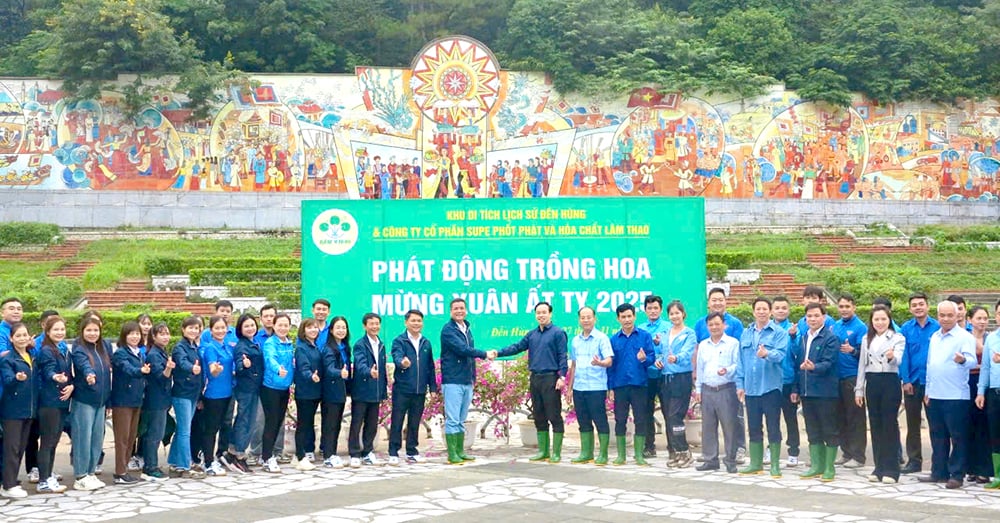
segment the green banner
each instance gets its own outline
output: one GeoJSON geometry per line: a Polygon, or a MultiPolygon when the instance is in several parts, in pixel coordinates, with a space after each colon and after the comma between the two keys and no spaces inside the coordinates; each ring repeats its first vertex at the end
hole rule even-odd
{"type": "Polygon", "coordinates": [[[403,315],[412,308],[425,313],[425,334],[437,348],[440,329],[449,318],[449,302],[455,297],[465,297],[478,348],[486,350],[512,343],[536,326],[532,309],[541,300],[553,304],[553,322],[571,333],[577,332],[576,310],[587,304],[597,311],[598,327],[609,333],[617,330],[615,310],[620,303],[634,303],[642,320],[643,298],[654,293],[665,300],[681,299],[689,313],[690,326],[706,309],[704,200],[695,198],[591,199],[562,198],[541,200],[494,199],[409,201],[355,201],[327,200],[302,202],[302,309],[307,316],[315,299],[326,298],[332,302],[331,316],[346,315],[354,339],[362,334],[361,316],[370,310],[382,315],[382,338],[388,340],[403,331],[403,315]]]}

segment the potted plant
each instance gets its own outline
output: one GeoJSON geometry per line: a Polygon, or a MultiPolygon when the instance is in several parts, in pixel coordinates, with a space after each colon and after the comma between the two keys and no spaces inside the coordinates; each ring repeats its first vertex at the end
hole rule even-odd
{"type": "Polygon", "coordinates": [[[529,396],[529,373],[526,357],[515,360],[493,364],[485,359],[478,364],[476,381],[473,392],[473,405],[491,416],[480,429],[480,436],[485,436],[485,429],[494,422],[494,435],[498,438],[502,437],[509,441],[512,414],[522,409],[525,402],[529,396]]]}
{"type": "Polygon", "coordinates": [[[701,406],[700,402],[695,401],[695,393],[693,390],[691,394],[690,406],[685,416],[685,430],[687,442],[692,445],[700,446],[702,441],[702,425],[701,406]]]}

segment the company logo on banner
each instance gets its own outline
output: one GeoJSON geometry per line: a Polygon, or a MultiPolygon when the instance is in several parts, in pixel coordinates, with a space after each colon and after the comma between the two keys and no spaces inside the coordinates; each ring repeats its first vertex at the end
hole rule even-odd
{"type": "Polygon", "coordinates": [[[488,350],[514,343],[537,326],[533,307],[544,300],[553,306],[553,321],[573,336],[578,330],[577,311],[587,305],[597,313],[597,328],[611,335],[619,329],[615,308],[625,303],[635,305],[641,323],[646,296],[659,295],[665,304],[678,298],[691,314],[691,325],[705,309],[705,253],[704,200],[694,198],[588,199],[561,198],[549,200],[508,199],[369,201],[303,201],[302,302],[306,312],[315,299],[326,298],[334,305],[330,316],[346,316],[350,329],[361,332],[360,318],[369,311],[382,316],[382,338],[388,341],[403,331],[405,313],[413,308],[425,314],[424,334],[436,347],[441,328],[450,318],[450,302],[455,298],[464,298],[478,349],[488,350]]]}
{"type": "Polygon", "coordinates": [[[341,255],[351,250],[358,241],[358,224],[352,215],[346,211],[339,209],[330,209],[321,213],[313,222],[311,234],[314,245],[323,252],[330,255],[341,255]]]}

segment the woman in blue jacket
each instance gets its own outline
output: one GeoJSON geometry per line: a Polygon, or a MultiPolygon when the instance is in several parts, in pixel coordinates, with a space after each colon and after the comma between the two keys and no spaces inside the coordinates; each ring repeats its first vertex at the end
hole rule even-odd
{"type": "Polygon", "coordinates": [[[143,402],[146,383],[145,377],[150,373],[150,365],[144,361],[145,357],[144,350],[140,348],[142,335],[138,322],[130,321],[123,325],[117,344],[117,349],[112,356],[112,383],[109,407],[111,408],[115,443],[115,464],[114,483],[127,485],[136,483],[141,480],[128,473],[127,466],[137,433],[140,409],[143,402]]]}
{"type": "Polygon", "coordinates": [[[233,394],[236,404],[236,413],[228,452],[227,461],[244,473],[251,472],[245,456],[250,441],[250,435],[256,422],[260,390],[263,381],[264,363],[261,347],[254,340],[258,330],[256,318],[249,314],[242,314],[236,323],[235,330],[238,341],[234,351],[235,384],[233,394]]]}
{"type": "Polygon", "coordinates": [[[295,350],[295,398],[297,417],[297,428],[295,436],[296,454],[298,461],[297,469],[305,471],[314,470],[316,432],[315,431],[315,415],[322,397],[322,381],[324,370],[322,366],[322,356],[316,344],[322,324],[317,320],[308,317],[301,323],[295,350]]]}
{"type": "Polygon", "coordinates": [[[74,490],[94,490],[107,486],[95,474],[101,454],[105,430],[106,408],[111,388],[111,365],[110,356],[101,337],[103,324],[97,315],[85,315],[80,327],[80,336],[73,344],[72,356],[74,388],[70,410],[71,423],[73,467],[76,479],[74,490]]]}
{"type": "Polygon", "coordinates": [[[171,405],[172,372],[176,365],[167,354],[166,349],[170,341],[170,332],[166,323],[158,323],[151,330],[145,359],[150,371],[146,376],[146,391],[142,407],[142,414],[147,420],[146,430],[142,437],[143,464],[142,479],[149,481],[163,480],[167,477],[158,467],[159,448],[165,432],[167,413],[171,405]]]}
{"type": "Polygon", "coordinates": [[[345,464],[337,454],[338,441],[343,421],[343,417],[349,386],[351,354],[348,325],[345,317],[337,316],[332,319],[326,345],[322,350],[323,379],[321,412],[322,418],[322,438],[321,449],[325,458],[324,465],[331,468],[342,468],[345,464]]]}
{"type": "Polygon", "coordinates": [[[227,320],[222,315],[214,315],[209,320],[210,337],[200,346],[200,356],[203,369],[207,369],[206,378],[207,382],[203,395],[203,431],[201,435],[201,447],[204,455],[206,475],[214,476],[226,476],[226,470],[216,457],[216,438],[222,427],[224,418],[232,398],[233,384],[233,371],[235,343],[227,340],[228,326],[227,320]]]}
{"type": "Polygon", "coordinates": [[[265,462],[264,471],[271,473],[280,473],[281,469],[273,454],[274,444],[278,434],[278,430],[285,417],[289,396],[289,390],[293,381],[295,349],[292,340],[288,336],[291,324],[290,317],[286,314],[280,314],[275,317],[274,326],[274,335],[267,339],[263,347],[264,371],[263,385],[260,390],[260,399],[264,415],[264,424],[262,438],[262,458],[265,462]]]}
{"type": "Polygon", "coordinates": [[[37,355],[36,366],[39,371],[39,417],[40,445],[38,457],[39,477],[37,493],[60,493],[65,491],[66,487],[60,484],[56,476],[52,473],[55,454],[63,429],[63,425],[69,414],[69,400],[75,388],[71,382],[72,365],[65,340],[66,332],[66,321],[58,316],[50,316],[43,324],[43,338],[37,355]]]}
{"type": "Polygon", "coordinates": [[[3,384],[3,394],[0,400],[0,417],[4,431],[4,460],[0,496],[11,498],[24,498],[28,494],[18,485],[17,476],[26,447],[33,419],[36,417],[36,390],[35,367],[29,352],[32,339],[24,323],[17,322],[10,326],[10,341],[12,349],[4,355],[0,363],[0,374],[3,384]]]}
{"type": "Polygon", "coordinates": [[[182,321],[182,338],[174,347],[171,353],[171,359],[175,365],[173,371],[172,402],[176,423],[176,429],[169,453],[170,476],[200,479],[204,477],[204,473],[191,469],[191,427],[195,407],[204,385],[198,347],[202,324],[201,318],[191,316],[182,321]]]}

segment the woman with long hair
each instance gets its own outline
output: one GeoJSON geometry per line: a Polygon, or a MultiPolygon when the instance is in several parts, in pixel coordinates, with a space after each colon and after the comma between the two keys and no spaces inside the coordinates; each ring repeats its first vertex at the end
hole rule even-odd
{"type": "Polygon", "coordinates": [[[106,408],[111,390],[111,364],[110,355],[102,338],[102,321],[97,314],[85,314],[79,330],[80,336],[73,344],[72,358],[74,388],[70,410],[71,417],[72,451],[76,490],[96,490],[107,485],[95,476],[102,451],[105,430],[106,408]]]}
{"type": "Polygon", "coordinates": [[[274,323],[274,335],[267,339],[262,349],[265,369],[262,386],[260,390],[260,399],[264,415],[264,423],[262,439],[262,457],[265,471],[271,473],[281,473],[281,468],[273,455],[273,451],[279,428],[285,418],[289,397],[289,392],[294,376],[294,344],[288,336],[291,324],[290,317],[286,314],[277,314],[274,323]]]}
{"type": "Polygon", "coordinates": [[[24,498],[28,494],[18,485],[17,476],[26,448],[33,419],[37,416],[36,407],[36,367],[29,352],[32,340],[27,328],[23,323],[16,322],[10,326],[10,343],[12,348],[0,360],[0,376],[3,382],[3,395],[0,399],[0,417],[5,435],[4,442],[2,485],[0,496],[11,498],[24,498]]]}
{"type": "Polygon", "coordinates": [[[149,366],[150,371],[146,376],[146,392],[143,400],[141,416],[146,420],[146,429],[142,437],[142,479],[149,481],[164,480],[166,476],[158,466],[159,448],[164,436],[168,411],[172,405],[171,393],[173,369],[176,365],[166,352],[170,339],[170,332],[166,323],[159,323],[152,327],[146,353],[146,362],[149,366]]]}
{"type": "Polygon", "coordinates": [[[173,371],[172,402],[176,423],[176,429],[169,453],[170,476],[194,479],[202,479],[205,473],[191,469],[191,435],[192,421],[195,407],[204,385],[204,381],[198,348],[202,324],[201,318],[191,316],[182,321],[182,338],[174,347],[171,353],[171,359],[175,365],[173,371]]]}
{"type": "Polygon", "coordinates": [[[257,412],[260,402],[259,396],[264,374],[264,362],[262,350],[256,340],[258,328],[255,316],[243,313],[238,319],[235,326],[237,341],[233,357],[235,372],[235,384],[233,390],[233,396],[236,402],[236,412],[228,452],[227,461],[240,472],[247,473],[251,470],[245,455],[250,442],[251,433],[257,421],[257,412]]]}
{"type": "Polygon", "coordinates": [[[295,362],[296,370],[294,379],[297,420],[297,429],[295,434],[297,465],[298,470],[314,470],[315,448],[307,448],[307,442],[315,441],[315,416],[322,397],[322,380],[324,372],[322,365],[322,356],[316,344],[322,324],[317,319],[307,318],[302,321],[298,333],[295,354],[295,362]]]}
{"type": "Polygon", "coordinates": [[[65,491],[66,487],[60,484],[53,471],[55,451],[61,437],[64,422],[69,414],[70,399],[74,389],[72,378],[72,364],[65,340],[66,334],[66,321],[58,316],[50,316],[43,323],[43,339],[37,355],[37,367],[39,371],[39,427],[41,439],[38,458],[39,478],[37,493],[60,493],[65,491]]]}
{"type": "Polygon", "coordinates": [[[203,421],[201,439],[201,447],[204,455],[205,473],[211,476],[223,476],[227,474],[226,469],[216,457],[216,447],[217,437],[222,427],[224,418],[232,398],[233,384],[233,350],[226,341],[228,326],[227,319],[220,315],[214,315],[209,320],[210,337],[200,346],[200,352],[202,367],[207,370],[205,375],[206,383],[203,395],[203,421]]]}
{"type": "Polygon", "coordinates": [[[331,321],[326,346],[322,348],[322,363],[324,368],[321,405],[322,427],[321,449],[324,456],[324,466],[332,468],[342,468],[346,465],[337,454],[338,442],[343,420],[346,401],[349,391],[351,354],[350,337],[347,319],[343,316],[336,316],[331,321]]]}

